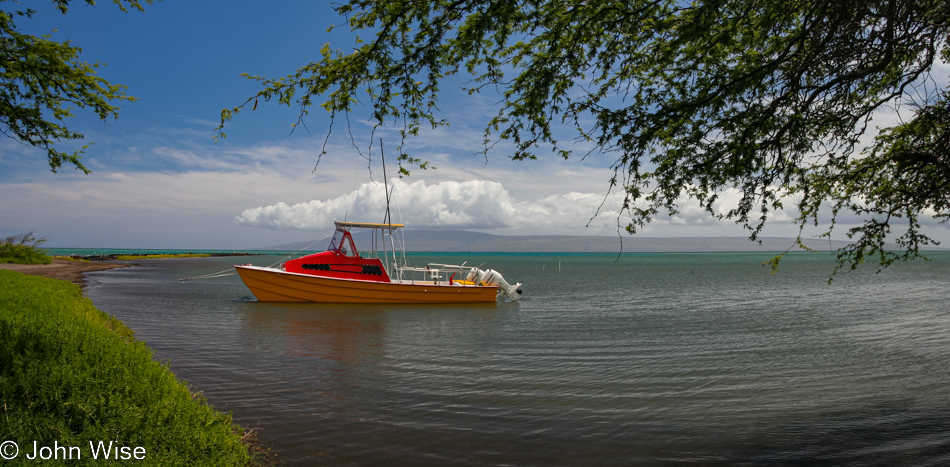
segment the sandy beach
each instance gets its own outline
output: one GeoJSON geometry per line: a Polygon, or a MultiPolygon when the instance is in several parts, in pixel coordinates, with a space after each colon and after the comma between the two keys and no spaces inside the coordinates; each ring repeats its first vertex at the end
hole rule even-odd
{"type": "Polygon", "coordinates": [[[96,271],[130,266],[131,263],[77,261],[58,258],[54,258],[50,264],[34,265],[0,263],[0,269],[11,270],[23,273],[70,281],[81,286],[85,285],[84,280],[83,273],[91,271],[96,271]]]}

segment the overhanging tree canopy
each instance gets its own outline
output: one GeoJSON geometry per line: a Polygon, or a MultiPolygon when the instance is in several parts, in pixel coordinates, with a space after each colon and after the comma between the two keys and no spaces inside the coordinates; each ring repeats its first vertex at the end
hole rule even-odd
{"type": "MultiPolygon", "coordinates": [[[[125,86],[112,84],[97,75],[98,63],[88,63],[80,60],[81,49],[72,45],[69,41],[57,42],[46,36],[36,36],[22,33],[14,21],[29,18],[36,12],[13,0],[0,0],[0,133],[30,146],[42,148],[46,151],[50,168],[54,172],[66,162],[88,174],[88,169],[82,164],[80,155],[88,146],[70,153],[55,149],[56,142],[83,139],[84,135],[66,128],[64,120],[74,115],[73,108],[88,108],[101,119],[118,117],[117,101],[135,101],[134,97],[125,95],[125,86]]],[[[143,11],[142,3],[150,4],[153,0],[112,0],[123,12],[129,7],[143,11]]],[[[53,0],[54,4],[64,15],[67,11],[71,0],[53,0]]],[[[83,0],[90,5],[95,5],[95,0],[83,0]]]]}
{"type": "MultiPolygon", "coordinates": [[[[469,92],[499,88],[503,99],[499,113],[485,124],[485,151],[502,139],[515,144],[514,159],[534,158],[548,149],[567,159],[578,141],[596,147],[592,152],[615,158],[611,189],[623,189],[631,234],[658,215],[677,212],[677,200],[687,195],[715,216],[743,223],[754,240],[772,213],[791,201],[798,207],[800,227],[822,224],[828,236],[843,212],[858,214],[863,222],[847,231],[854,244],[838,253],[841,264],[857,265],[867,254],[878,254],[882,264],[918,256],[918,248],[933,241],[921,232],[920,216],[932,216],[944,223],[950,214],[950,165],[946,76],[933,76],[933,65],[948,58],[950,3],[940,0],[809,0],[778,2],[746,0],[698,0],[690,3],[673,0],[386,1],[353,0],[336,8],[349,28],[374,36],[346,52],[324,47],[320,59],[283,78],[256,77],[265,87],[241,106],[222,111],[222,126],[245,106],[260,99],[300,105],[302,120],[315,102],[334,115],[349,112],[367,98],[376,125],[397,124],[405,140],[425,125],[445,125],[436,108],[441,83],[450,75],[471,74],[469,92]],[[879,132],[870,127],[872,114],[896,108],[906,120],[879,132]],[[741,201],[721,216],[714,208],[722,192],[732,187],[742,192],[741,201]],[[896,242],[904,251],[885,253],[885,239],[896,242]],[[577,140],[561,141],[564,127],[573,129],[577,140]],[[870,145],[862,145],[862,137],[877,136],[870,145]]],[[[421,162],[401,152],[401,163],[421,162]]]]}

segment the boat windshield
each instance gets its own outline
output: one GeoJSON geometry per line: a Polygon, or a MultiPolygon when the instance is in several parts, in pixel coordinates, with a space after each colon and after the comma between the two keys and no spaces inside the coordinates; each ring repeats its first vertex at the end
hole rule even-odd
{"type": "Polygon", "coordinates": [[[345,236],[345,231],[341,229],[338,229],[333,236],[328,247],[327,247],[326,251],[337,251],[339,248],[345,236]]]}
{"type": "Polygon", "coordinates": [[[347,234],[347,232],[341,229],[337,229],[326,251],[331,251],[338,252],[346,256],[354,257],[358,256],[358,254],[351,236],[347,234]]]}

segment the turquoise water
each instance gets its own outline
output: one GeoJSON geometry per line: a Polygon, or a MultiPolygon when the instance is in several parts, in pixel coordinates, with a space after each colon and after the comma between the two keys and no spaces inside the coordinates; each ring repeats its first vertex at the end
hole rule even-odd
{"type": "Polygon", "coordinates": [[[173,259],[142,262],[140,266],[88,274],[87,295],[103,310],[120,318],[186,381],[242,424],[253,428],[287,465],[668,465],[949,465],[950,457],[950,312],[945,302],[950,278],[950,253],[933,253],[933,261],[899,264],[877,275],[871,266],[826,282],[834,264],[828,255],[795,254],[786,259],[777,276],[761,265],[771,255],[762,253],[715,254],[605,254],[412,255],[412,262],[484,264],[525,285],[521,302],[460,306],[376,306],[257,303],[236,276],[180,282],[179,278],[225,270],[235,263],[271,264],[274,257],[173,259]]]}

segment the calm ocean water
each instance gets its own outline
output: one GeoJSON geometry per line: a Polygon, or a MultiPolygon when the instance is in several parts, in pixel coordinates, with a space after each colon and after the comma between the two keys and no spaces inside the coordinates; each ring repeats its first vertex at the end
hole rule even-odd
{"type": "Polygon", "coordinates": [[[176,279],[223,270],[236,263],[272,264],[276,257],[150,260],[137,267],[91,273],[86,293],[99,308],[121,319],[187,382],[244,426],[258,429],[259,436],[287,465],[490,465],[541,466],[668,465],[950,465],[950,253],[931,253],[934,261],[899,264],[877,275],[871,266],[825,283],[833,265],[829,255],[795,254],[786,259],[775,277],[761,263],[771,255],[760,253],[709,254],[626,254],[616,262],[614,254],[413,255],[412,263],[467,261],[500,270],[508,280],[525,283],[521,302],[471,306],[357,306],[257,303],[236,276],[181,282],[176,279]]]}

